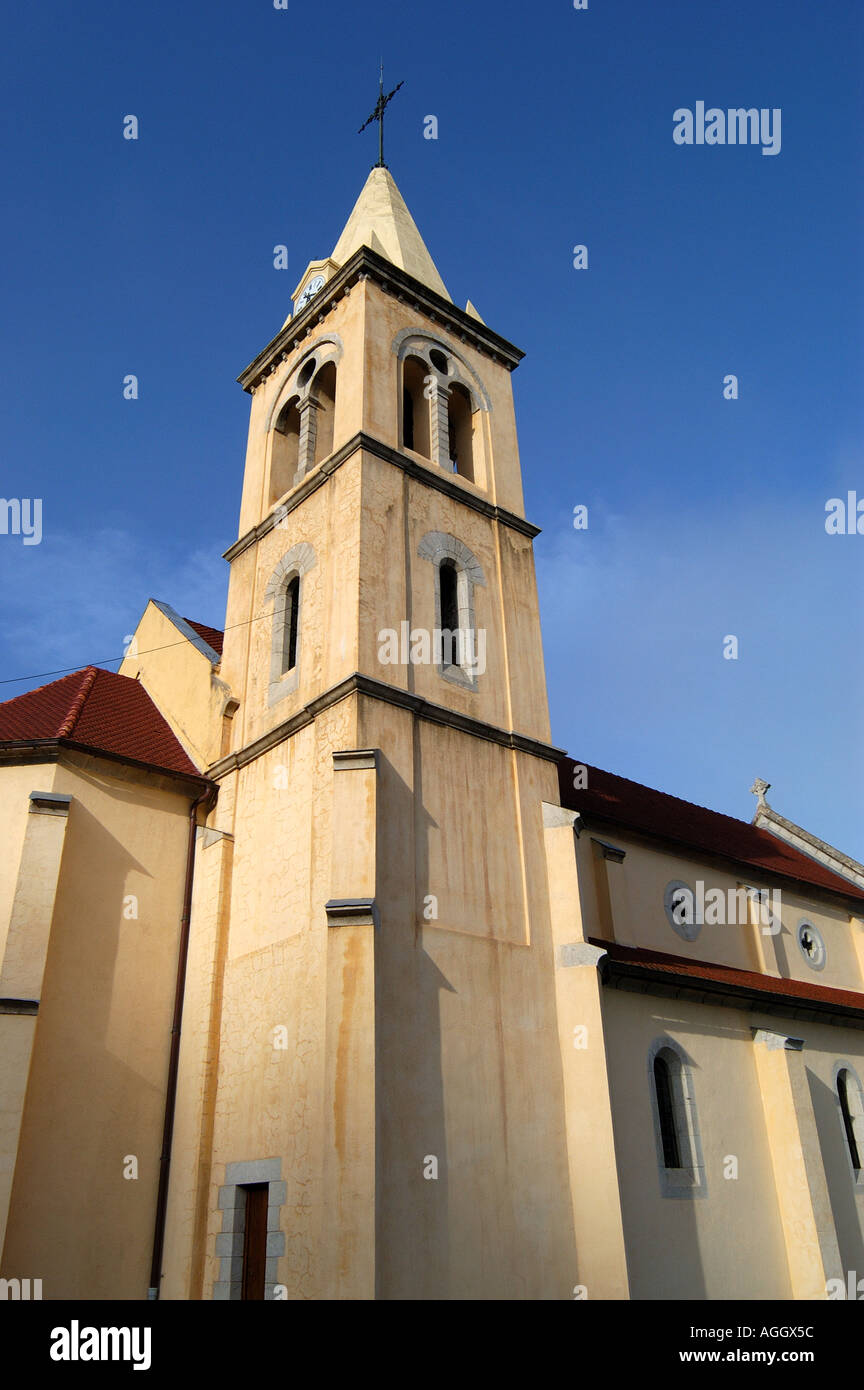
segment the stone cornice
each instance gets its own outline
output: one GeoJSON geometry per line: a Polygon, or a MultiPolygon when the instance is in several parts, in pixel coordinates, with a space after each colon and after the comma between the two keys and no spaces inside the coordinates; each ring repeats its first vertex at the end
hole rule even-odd
{"type": "Polygon", "coordinates": [[[380,923],[377,905],[373,898],[355,899],[330,900],[325,905],[328,927],[353,926],[368,926],[377,927],[380,923]]]}
{"type": "Polygon", "coordinates": [[[763,801],[752,822],[757,828],[766,830],[777,838],[791,844],[802,853],[842,876],[847,877],[859,888],[864,887],[864,865],[784,817],[763,801]]]}
{"type": "Polygon", "coordinates": [[[541,530],[525,519],[477,495],[438,470],[431,464],[427,467],[369,435],[359,432],[319,465],[256,526],[244,534],[223,553],[223,557],[230,562],[263,537],[319,487],[343,464],[361,450],[392,464],[420,483],[449,496],[478,512],[534,540],[541,530]]]}
{"type": "Polygon", "coordinates": [[[361,247],[312,299],[306,308],[289,321],[237,379],[246,391],[252,392],[322,322],[333,307],[362,279],[371,278],[386,292],[404,300],[412,307],[485,355],[513,370],[524,355],[518,348],[473,317],[367,247],[361,247]]]}
{"type": "Polygon", "coordinates": [[[564,755],[561,750],[543,742],[502,728],[436,704],[403,689],[356,672],[311,701],[295,714],[243,748],[214,763],[209,770],[208,777],[217,780],[258,758],[313,721],[321,714],[340,701],[358,693],[414,713],[418,718],[455,729],[490,742],[557,763],[564,755]]]}
{"type": "Polygon", "coordinates": [[[40,1001],[32,999],[12,998],[2,997],[0,1001],[0,1014],[25,1015],[33,1016],[38,1014],[40,1001]]]}
{"type": "Polygon", "coordinates": [[[215,789],[214,785],[207,775],[180,772],[68,739],[50,738],[52,739],[4,741],[0,745],[0,765],[48,764],[59,761],[64,754],[72,755],[71,761],[76,762],[79,758],[92,759],[103,759],[145,774],[158,780],[160,785],[169,786],[186,794],[197,794],[209,787],[215,789]]]}
{"type": "Polygon", "coordinates": [[[617,960],[607,955],[603,961],[602,978],[605,986],[659,997],[688,998],[704,1004],[719,1004],[753,1012],[864,1030],[864,995],[861,1008],[855,1008],[826,999],[811,999],[764,990],[754,985],[735,984],[720,980],[701,978],[668,970],[661,975],[657,970],[635,962],[617,960]]]}

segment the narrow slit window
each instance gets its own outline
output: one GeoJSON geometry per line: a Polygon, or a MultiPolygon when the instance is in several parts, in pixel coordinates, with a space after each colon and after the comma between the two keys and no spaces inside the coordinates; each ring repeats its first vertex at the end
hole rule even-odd
{"type": "Polygon", "coordinates": [[[837,1087],[847,1144],[853,1169],[857,1177],[861,1169],[861,1156],[852,1109],[852,1103],[849,1092],[850,1073],[844,1069],[839,1072],[837,1079],[837,1087]]]}
{"type": "Polygon", "coordinates": [[[452,560],[442,560],[438,573],[438,580],[440,587],[440,627],[442,627],[443,653],[447,666],[457,666],[460,655],[460,639],[457,634],[460,629],[458,625],[458,572],[452,560]],[[446,638],[447,632],[453,632],[453,637],[446,638]]]}
{"type": "Polygon", "coordinates": [[[654,1058],[653,1068],[662,1142],[664,1166],[668,1169],[679,1169],[681,1165],[680,1149],[676,1124],[673,1094],[673,1083],[669,1065],[665,1057],[659,1055],[654,1058]]]}
{"type": "Polygon", "coordinates": [[[451,467],[455,472],[474,482],[473,451],[473,420],[471,399],[466,389],[456,382],[450,389],[448,405],[449,453],[451,467]]]}
{"type": "Polygon", "coordinates": [[[414,404],[412,395],[408,388],[404,386],[403,391],[403,443],[406,448],[414,450],[415,446],[414,439],[414,404]]]}
{"type": "Polygon", "coordinates": [[[298,400],[295,396],[283,408],[275,424],[271,449],[270,498],[271,505],[292,488],[299,464],[300,420],[298,400]]]}
{"type": "Polygon", "coordinates": [[[283,655],[283,673],[289,672],[296,666],[297,656],[300,577],[295,575],[288,583],[285,593],[283,655]]]}
{"type": "Polygon", "coordinates": [[[265,1300],[268,1197],[269,1188],[267,1183],[245,1186],[245,1210],[241,1296],[242,1300],[265,1300]]]}
{"type": "Polygon", "coordinates": [[[404,447],[429,458],[431,445],[430,426],[430,402],[425,393],[425,385],[429,371],[428,365],[415,355],[405,358],[402,371],[402,443],[404,447]]]}
{"type": "Polygon", "coordinates": [[[231,743],[233,719],[239,707],[238,701],[229,699],[223,711],[222,726],[221,756],[226,756],[231,750],[231,743]]]}
{"type": "Polygon", "coordinates": [[[310,466],[313,462],[317,464],[332,454],[334,445],[335,411],[337,384],[337,371],[335,363],[331,361],[324,364],[313,380],[310,392],[310,399],[314,402],[315,418],[314,460],[309,460],[310,466]]]}

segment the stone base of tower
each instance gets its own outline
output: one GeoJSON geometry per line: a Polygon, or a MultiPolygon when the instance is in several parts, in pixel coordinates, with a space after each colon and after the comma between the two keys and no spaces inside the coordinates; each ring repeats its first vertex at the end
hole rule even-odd
{"type": "Polygon", "coordinates": [[[257,1183],[269,1184],[267,1297],[294,1299],[564,1299],[578,1282],[542,814],[556,777],[552,762],[420,717],[414,712],[358,692],[334,705],[306,728],[227,778],[219,815],[241,801],[243,832],[234,842],[205,830],[199,843],[198,896],[192,949],[217,960],[214,971],[199,970],[183,1036],[183,1091],[176,1129],[164,1297],[238,1298],[243,1257],[242,1194],[257,1183]],[[495,811],[472,809],[471,786],[496,786],[495,811]],[[230,924],[223,919],[230,889],[230,924]]]}

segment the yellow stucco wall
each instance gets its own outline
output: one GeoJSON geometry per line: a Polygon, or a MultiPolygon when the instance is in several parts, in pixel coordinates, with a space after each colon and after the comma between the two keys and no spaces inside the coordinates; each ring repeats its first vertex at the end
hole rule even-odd
{"type": "Polygon", "coordinates": [[[789,1028],[805,1041],[803,1059],[818,1136],[820,1155],[826,1178],[833,1222],[843,1271],[858,1271],[858,1278],[864,1277],[864,1187],[854,1183],[850,1159],[837,1092],[836,1071],[838,1065],[849,1066],[864,1086],[864,1035],[861,1031],[812,1023],[799,1022],[789,1028]]]}
{"type": "Polygon", "coordinates": [[[140,681],[155,703],[195,765],[202,770],[221,755],[222,712],[231,693],[227,685],[214,670],[209,660],[151,600],[147,606],[133,636],[128,652],[119,669],[119,674],[140,681]]]}
{"type": "MultiPolygon", "coordinates": [[[[510,371],[369,279],[354,286],[254,391],[239,530],[244,538],[293,494],[272,500],[273,426],[299,362],[320,344],[338,355],[333,452],[361,431],[411,460],[408,472],[369,447],[303,481],[304,499],[232,558],[224,658],[218,671],[151,602],[121,671],[143,683],[196,763],[206,768],[223,757],[225,700],[239,701],[217,803],[199,834],[161,1297],[209,1299],[236,1281],[236,1231],[224,1226],[235,1164],[268,1164],[284,1187],[267,1275],[293,1299],[532,1299],[814,1297],[831,1262],[864,1270],[864,1197],[852,1178],[836,1094],[836,1064],[844,1059],[864,1077],[864,1048],[856,1031],[605,985],[588,937],[829,986],[862,989],[862,955],[843,903],[799,886],[783,888],[782,933],[765,934],[754,921],[705,926],[689,941],[668,925],[662,895],[672,879],[727,890],[768,884],[756,873],[623,830],[588,826],[577,839],[558,802],[555,762],[505,743],[510,732],[550,740],[532,540],[469,502],[523,511],[510,371]],[[474,418],[475,482],[465,481],[401,445],[400,335],[430,335],[476,379],[485,406],[474,418]],[[435,665],[382,662],[381,631],[436,627],[435,567],[417,551],[430,531],[454,536],[473,553],[486,581],[474,589],[474,623],[486,636],[486,667],[472,690],[445,679],[435,665]],[[648,1056],[663,1037],[680,1046],[690,1071],[705,1178],[704,1193],[670,1196],[659,1171],[648,1056]],[[273,692],[271,575],[295,545],[315,552],[302,577],[298,673],[273,692]],[[330,706],[313,704],[356,672],[428,702],[425,713],[354,691],[330,706]],[[794,940],[802,916],[819,928],[829,950],[824,971],[812,972],[794,940]],[[758,1050],[757,1028],[802,1036],[805,1050],[758,1050]],[[333,754],[375,749],[354,768],[333,754]],[[598,839],[626,851],[617,864],[598,839]]],[[[70,755],[58,767],[5,769],[0,824],[9,853],[0,870],[0,936],[11,982],[40,978],[40,1016],[0,1016],[0,1207],[12,1187],[3,1274],[43,1279],[45,1297],[141,1298],[147,1289],[188,821],[188,792],[99,760],[70,755]],[[28,826],[28,793],[35,787],[73,796],[67,823],[28,826]],[[122,1177],[128,1155],[138,1159],[137,1180],[122,1177]]]]}
{"type": "MultiPolygon", "coordinates": [[[[561,1047],[566,1073],[611,1102],[631,1297],[638,1298],[769,1298],[826,1297],[826,1278],[864,1265],[861,1241],[862,1192],[852,1174],[836,1089],[836,1066],[843,1057],[861,1077],[862,1034],[854,1029],[704,1002],[600,986],[601,1019],[593,1006],[595,967],[583,964],[575,971],[560,970],[561,1047]],[[651,1045],[666,1036],[679,1045],[691,1071],[707,1185],[704,1195],[666,1196],[658,1165],[648,1060],[651,1045]],[[767,1050],[753,1039],[758,1029],[803,1040],[803,1051],[767,1050]],[[586,1027],[587,1039],[574,1054],[568,1025],[586,1027]],[[739,1177],[725,1177],[735,1157],[739,1177]]],[[[780,885],[781,932],[771,936],[756,923],[703,925],[695,940],[687,942],[669,925],[664,909],[663,891],[670,880],[734,890],[740,883],[765,886],[757,870],[737,869],[601,824],[583,823],[576,838],[565,814],[551,813],[547,839],[557,939],[570,951],[590,936],[675,955],[847,989],[861,989],[852,925],[845,904],[801,885],[780,885]],[[829,952],[824,971],[811,970],[796,944],[795,931],[801,917],[819,927],[829,952]],[[599,840],[625,851],[623,863],[605,857],[599,840]]],[[[614,1297],[616,1270],[597,1266],[601,1223],[610,1248],[609,1199],[604,1217],[578,1211],[578,1187],[574,1187],[577,1227],[589,1241],[587,1263],[604,1297],[614,1297]]],[[[567,1091],[570,1154],[589,1152],[599,1142],[601,1109],[590,1122],[578,1098],[567,1091]]]]}
{"type": "Polygon", "coordinates": [[[3,959],[15,895],[19,887],[19,868],[28,821],[30,792],[36,790],[50,792],[54,789],[55,764],[16,765],[2,767],[3,794],[0,798],[0,831],[4,852],[0,859],[0,963],[3,959]]]}
{"type": "MultiPolygon", "coordinates": [[[[165,1291],[167,1297],[210,1296],[220,1270],[214,1242],[222,1227],[217,1195],[228,1163],[280,1157],[289,1191],[284,1211],[287,1254],[279,1272],[292,1298],[336,1296],[339,1286],[340,1219],[328,1187],[326,1151],[336,1143],[338,1115],[326,1099],[328,930],[324,906],[330,895],[331,851],[332,749],[355,746],[356,711],[347,700],[274,749],[225,779],[212,822],[231,834],[231,876],[226,881],[224,844],[199,849],[200,873],[193,916],[190,967],[192,993],[184,1027],[181,1097],[173,1163],[165,1291]],[[206,1225],[197,1224],[190,1209],[200,1183],[204,1182],[206,1225]],[[226,896],[221,934],[213,900],[220,880],[226,896]],[[331,1245],[320,1235],[325,1220],[331,1224],[331,1245]]],[[[364,1077],[342,1075],[336,1089],[347,1100],[364,1077]]],[[[348,1277],[343,1296],[364,1296],[348,1277]]],[[[353,1144],[364,1142],[369,1126],[350,1136],[353,1144]]],[[[350,972],[344,987],[356,989],[356,975],[350,972]]]]}
{"type": "MultiPolygon", "coordinates": [[[[147,1291],[186,851],[189,797],[169,784],[150,781],[102,760],[72,756],[55,768],[54,790],[72,796],[53,914],[3,1257],[3,1275],[41,1277],[44,1298],[144,1298],[147,1291]],[[123,1179],[125,1158],[137,1158],[138,1179],[123,1179]]],[[[44,780],[41,767],[29,768],[31,784],[44,780]]]]}
{"type": "Polygon", "coordinates": [[[632,1296],[637,1299],[789,1298],[791,1293],[782,1231],[747,1014],[737,1010],[608,989],[604,997],[605,1033],[632,1296]],[[662,1196],[651,1104],[648,1058],[652,1041],[665,1036],[680,1044],[691,1071],[707,1184],[705,1196],[662,1196]],[[730,1155],[738,1160],[738,1179],[723,1177],[730,1155]]]}
{"type": "MultiPolygon", "coordinates": [[[[555,951],[593,936],[750,970],[810,975],[791,934],[805,911],[827,938],[830,960],[817,983],[847,985],[860,977],[844,908],[817,894],[785,894],[781,937],[768,937],[754,921],[710,926],[687,942],[666,921],[662,893],[673,878],[726,890],[765,885],[760,876],[625,832],[597,829],[547,855],[540,803],[558,801],[554,765],[373,699],[353,696],[227,777],[212,826],[232,835],[229,909],[222,926],[201,898],[201,943],[222,942],[213,983],[200,987],[196,1043],[189,1033],[191,1124],[182,1161],[188,1202],[206,1163],[209,1229],[182,1209],[175,1294],[199,1286],[206,1298],[218,1279],[219,1191],[228,1164],[279,1156],[288,1185],[279,1276],[290,1297],[566,1297],[582,1281],[591,1297],[737,1297],[745,1262],[747,1297],[790,1297],[786,1238],[774,1183],[771,1140],[749,1021],[739,1010],[653,1000],[604,988],[590,963],[569,974],[555,951]],[[666,1030],[692,1055],[707,1146],[708,1196],[689,1201],[661,1196],[647,1081],[647,1048],[666,1030]],[[379,748],[374,835],[367,799],[334,815],[334,749],[379,748]],[[326,927],[327,894],[347,896],[375,896],[380,927],[326,927]],[[589,1023],[595,1045],[576,1056],[571,1037],[580,1020],[589,1023]],[[218,1081],[205,1065],[203,1039],[218,1032],[218,1081]],[[622,865],[603,857],[595,838],[607,838],[627,850],[622,865]],[[723,1179],[723,1158],[737,1155],[740,1178],[723,1179]],[[600,1202],[587,1154],[609,1188],[600,1202]],[[284,1053],[272,1046],[277,1028],[288,1028],[284,1053]],[[437,1180],[422,1177],[430,1158],[439,1164],[437,1180]]],[[[470,718],[547,741],[549,728],[531,540],[367,451],[359,451],[232,561],[223,676],[241,700],[234,750],[271,731],[356,670],[470,718]],[[390,665],[379,660],[382,629],[435,627],[434,569],[417,548],[431,530],[452,534],[472,550],[487,582],[474,591],[475,624],[487,633],[487,668],[473,691],[444,680],[434,665],[390,665]],[[315,564],[302,578],[299,681],[275,704],[269,700],[272,611],[264,591],[281,557],[302,542],[314,548],[315,564]]],[[[447,477],[463,492],[521,513],[522,493],[509,373],[367,280],[353,289],[254,392],[240,535],[269,515],[271,427],[296,365],[321,339],[340,344],[333,450],[362,430],[399,449],[399,334],[427,330],[479,377],[492,408],[476,423],[477,483],[447,477]]],[[[408,450],[414,465],[440,477],[432,462],[408,450]]],[[[222,883],[229,849],[218,848],[222,883]]]]}
{"type": "Polygon", "coordinates": [[[580,836],[577,848],[581,896],[588,920],[587,934],[603,938],[610,927],[602,910],[603,882],[608,884],[612,939],[624,944],[803,981],[820,986],[860,990],[864,988],[847,906],[823,892],[766,875],[757,868],[727,866],[690,852],[647,841],[615,826],[605,826],[598,822],[580,836]],[[687,883],[695,892],[697,881],[704,883],[706,893],[718,888],[725,896],[727,918],[732,894],[744,886],[770,889],[779,908],[780,932],[768,931],[766,922],[704,922],[694,939],[688,941],[669,924],[664,908],[664,890],[673,880],[687,883]],[[797,945],[797,925],[804,918],[821,932],[828,952],[823,970],[810,968],[797,945]],[[621,864],[598,856],[593,842],[603,840],[626,851],[621,864]]]}

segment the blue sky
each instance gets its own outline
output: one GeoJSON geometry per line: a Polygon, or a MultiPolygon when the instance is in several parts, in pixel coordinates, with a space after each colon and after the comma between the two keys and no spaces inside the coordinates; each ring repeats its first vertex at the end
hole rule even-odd
{"type": "MultiPolygon", "coordinates": [[[[228,568],[220,554],[236,535],[249,402],[234,378],[280,328],[306,262],[329,253],[376,155],[374,132],[355,133],[374,102],[379,52],[389,86],[404,78],[387,130],[387,160],[455,301],[472,299],[487,322],[528,354],[514,377],[527,515],[543,528],[536,549],[554,740],[576,757],[736,816],[751,817],[753,776],[766,777],[778,810],[864,859],[862,537],[825,535],[826,499],[864,488],[862,458],[862,112],[864,8],[857,0],[729,0],[721,5],[681,0],[515,3],[333,3],[276,10],[270,0],[213,0],[205,6],[48,3],[7,11],[1,57],[4,166],[3,496],[43,498],[43,543],[0,535],[0,675],[6,679],[102,661],[118,652],[151,594],[198,620],[222,625],[228,568]],[[702,100],[709,106],[782,109],[782,151],[771,158],[755,147],[675,145],[672,112],[702,100]],[[140,117],[139,141],[122,140],[125,114],[140,117]],[[123,401],[122,378],[139,376],[140,399],[123,401]],[[739,400],[722,399],[726,373],[740,377],[739,400]],[[572,529],[575,504],[589,506],[588,531],[572,529]],[[589,246],[588,270],[572,268],[574,244],[589,246]],[[272,247],[288,245],[289,269],[274,270],[272,247]],[[423,140],[425,115],[438,116],[439,140],[423,140]],[[723,660],[725,635],[739,637],[739,659],[723,660]]],[[[43,681],[0,685],[5,699],[43,681]]]]}

